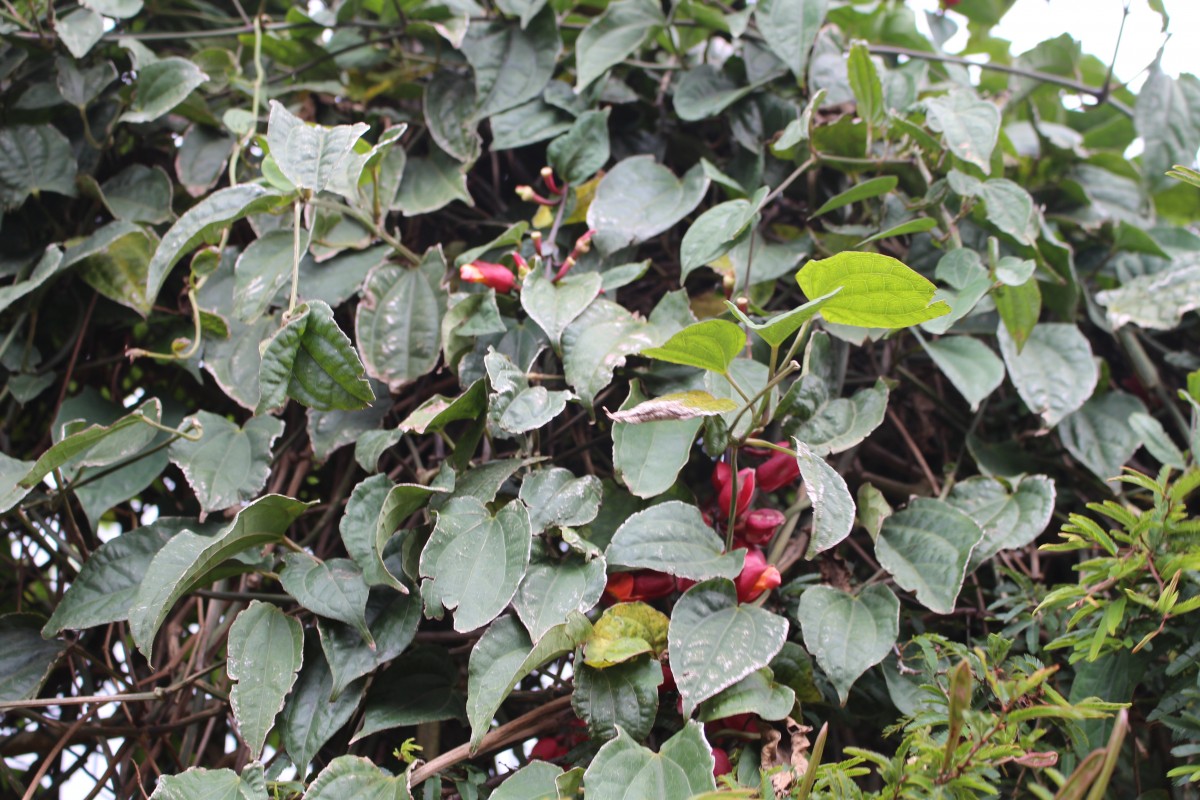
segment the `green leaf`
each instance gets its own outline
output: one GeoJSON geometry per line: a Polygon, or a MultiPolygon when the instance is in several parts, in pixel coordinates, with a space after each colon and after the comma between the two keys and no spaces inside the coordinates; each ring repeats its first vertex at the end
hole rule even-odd
{"type": "Polygon", "coordinates": [[[994,352],[979,340],[968,336],[946,336],[930,342],[920,340],[923,348],[955,388],[968,402],[972,411],[977,411],[981,402],[995,391],[1003,381],[1005,374],[1004,364],[994,352]]]}
{"type": "Polygon", "coordinates": [[[1137,131],[1146,144],[1141,156],[1145,176],[1151,187],[1157,190],[1170,183],[1164,175],[1175,164],[1192,164],[1200,144],[1200,82],[1194,75],[1186,74],[1174,79],[1163,70],[1157,59],[1150,69],[1149,76],[1138,93],[1134,119],[1137,131]]]}
{"type": "Polygon", "coordinates": [[[785,432],[789,437],[798,439],[806,444],[815,455],[823,458],[846,450],[861,442],[881,424],[886,412],[889,393],[886,384],[879,380],[874,386],[857,391],[851,398],[837,398],[821,404],[804,423],[785,425],[785,432]]]}
{"type": "Polygon", "coordinates": [[[280,330],[260,348],[262,355],[260,378],[261,394],[256,413],[262,414],[268,410],[282,407],[289,397],[306,406],[325,411],[335,409],[351,410],[365,407],[376,398],[364,374],[364,369],[348,337],[341,331],[333,317],[332,309],[323,301],[315,300],[297,307],[294,314],[280,330]]]}
{"type": "Polygon", "coordinates": [[[1179,470],[1185,470],[1186,460],[1184,455],[1172,440],[1160,422],[1149,414],[1140,411],[1131,414],[1128,421],[1131,428],[1141,440],[1143,445],[1150,454],[1161,463],[1179,470]]]}
{"type": "Polygon", "coordinates": [[[77,59],[83,59],[104,34],[104,22],[101,16],[87,8],[77,8],[57,19],[55,29],[64,46],[77,59]]]}
{"type": "Polygon", "coordinates": [[[420,576],[425,579],[421,587],[428,615],[439,616],[443,606],[455,609],[454,629],[463,632],[481,627],[497,617],[512,600],[529,562],[532,534],[528,513],[521,502],[512,502],[502,508],[494,517],[477,498],[455,496],[439,510],[434,531],[420,558],[420,576]]]}
{"type": "Polygon", "coordinates": [[[881,231],[859,242],[855,247],[860,247],[869,243],[912,234],[927,232],[937,227],[937,221],[932,218],[923,217],[907,221],[881,231]]]}
{"type": "Polygon", "coordinates": [[[84,5],[102,15],[122,19],[134,17],[143,9],[143,0],[85,0],[84,5]]]}
{"type": "Polygon", "coordinates": [[[63,252],[55,245],[50,245],[45,250],[26,279],[18,281],[0,288],[0,312],[4,311],[14,303],[41,286],[51,277],[59,271],[64,261],[63,252]]]}
{"type": "Polygon", "coordinates": [[[959,90],[943,96],[929,98],[924,101],[928,126],[933,130],[942,134],[944,143],[955,156],[978,167],[986,174],[991,173],[991,157],[998,140],[1001,118],[1000,112],[994,104],[979,98],[971,91],[959,90]]]}
{"type": "Polygon", "coordinates": [[[171,210],[172,186],[170,179],[161,167],[151,168],[135,162],[106,181],[101,187],[102,199],[105,205],[118,220],[156,224],[168,221],[172,216],[171,210]]]}
{"type": "Polygon", "coordinates": [[[672,670],[683,701],[683,716],[690,717],[698,705],[757,670],[766,667],[783,646],[789,627],[786,619],[756,606],[738,604],[736,589],[731,581],[718,578],[693,585],[677,602],[672,614],[668,636],[672,670]]]}
{"type": "Polygon", "coordinates": [[[898,184],[899,180],[896,176],[880,176],[857,184],[827,200],[811,217],[815,218],[828,212],[862,200],[884,195],[894,190],[898,184]]]}
{"type": "Polygon", "coordinates": [[[84,242],[68,250],[63,260],[63,266],[74,265],[75,269],[86,282],[104,296],[136,311],[144,317],[149,315],[153,303],[145,295],[148,266],[159,243],[157,237],[138,226],[127,222],[115,221],[99,229],[84,242]]]}
{"type": "Polygon", "coordinates": [[[355,628],[321,618],[317,619],[317,627],[333,679],[330,700],[335,699],[356,679],[371,672],[404,652],[414,637],[421,615],[421,605],[418,597],[385,591],[375,591],[368,601],[366,617],[376,649],[369,648],[355,628]]]}
{"type": "Polygon", "coordinates": [[[1019,350],[1005,328],[1001,326],[998,331],[999,344],[1009,375],[1021,398],[1032,412],[1041,415],[1047,428],[1052,428],[1068,415],[1083,405],[1091,395],[1098,379],[1098,371],[1089,342],[1075,325],[1063,323],[1039,323],[1033,329],[1023,349],[1019,350]]]}
{"type": "Polygon", "coordinates": [[[476,129],[477,123],[473,120],[474,98],[474,86],[470,79],[449,71],[434,72],[433,78],[425,88],[423,96],[423,112],[430,135],[442,150],[465,164],[472,164],[480,157],[481,139],[476,129]]]}
{"type": "MultiPolygon", "coordinates": [[[[649,239],[669,229],[695,209],[702,199],[710,181],[699,163],[679,179],[666,167],[656,163],[653,156],[645,155],[623,159],[601,179],[587,214],[588,226],[597,231],[594,242],[603,253],[613,253],[620,249],[649,239]]],[[[609,6],[609,13],[618,8],[648,0],[623,0],[609,6]]]]}
{"type": "Polygon", "coordinates": [[[335,757],[308,787],[303,800],[346,800],[350,798],[369,798],[373,800],[412,800],[404,777],[395,777],[366,758],[349,755],[335,757]]]}
{"type": "Polygon", "coordinates": [[[220,510],[252,500],[263,488],[269,476],[273,444],[284,431],[284,421],[270,416],[252,418],[241,428],[226,418],[206,411],[200,411],[183,421],[186,426],[190,421],[201,436],[198,441],[181,438],[172,443],[168,451],[172,462],[180,468],[205,512],[220,510]]]}
{"type": "Polygon", "coordinates": [[[721,374],[727,372],[731,363],[747,345],[744,332],[735,324],[724,320],[710,319],[690,325],[669,338],[663,345],[642,350],[643,356],[667,362],[700,368],[721,374]]]}
{"type": "Polygon", "coordinates": [[[876,584],[865,587],[857,596],[830,586],[814,586],[806,590],[801,597],[796,615],[800,623],[806,649],[811,652],[837,691],[840,701],[845,704],[851,687],[866,670],[883,660],[891,650],[899,634],[899,601],[886,585],[876,584]]]}
{"type": "Polygon", "coordinates": [[[497,7],[507,15],[519,17],[521,27],[526,28],[529,23],[546,4],[546,0],[498,0],[497,7]]]}
{"type": "Polygon", "coordinates": [[[669,620],[666,615],[643,602],[619,602],[607,608],[597,621],[587,641],[585,665],[599,669],[606,669],[628,661],[648,652],[658,658],[666,649],[669,620]]]}
{"type": "Polygon", "coordinates": [[[711,263],[731,250],[739,237],[756,224],[759,211],[767,195],[768,187],[761,187],[752,198],[726,201],[707,210],[695,220],[684,235],[681,244],[681,260],[682,280],[693,269],[711,263]]]}
{"type": "Polygon", "coordinates": [[[694,505],[678,501],[668,501],[631,515],[615,532],[605,554],[610,567],[642,568],[656,570],[680,577],[697,580],[719,577],[732,579],[740,573],[744,558],[742,550],[724,553],[724,542],[705,521],[694,505]]]}
{"type": "Polygon", "coordinates": [[[280,574],[281,586],[304,608],[318,615],[350,625],[358,631],[370,648],[375,646],[365,619],[369,588],[358,565],[349,559],[338,558],[321,561],[306,553],[289,551],[284,557],[285,566],[280,574]]]}
{"type": "Polygon", "coordinates": [[[1063,418],[1058,428],[1060,439],[1069,453],[1102,481],[1108,481],[1121,474],[1121,468],[1134,454],[1142,444],[1142,440],[1130,423],[1131,415],[1146,412],[1145,406],[1136,396],[1120,391],[1110,391],[1089,400],[1077,410],[1063,418]]]}
{"type": "Polygon", "coordinates": [[[564,773],[561,767],[542,761],[532,761],[505,779],[488,800],[558,800],[559,796],[555,780],[564,773]]]}
{"type": "Polygon", "coordinates": [[[136,645],[149,659],[152,655],[154,637],[175,601],[192,590],[226,560],[246,550],[279,540],[289,525],[307,508],[308,504],[280,495],[270,494],[258,499],[238,512],[234,520],[210,537],[186,529],[170,539],[154,557],[146,573],[149,579],[143,581],[129,609],[129,626],[136,645]]]}
{"type": "Polygon", "coordinates": [[[299,765],[301,777],[318,752],[352,717],[363,697],[365,682],[354,683],[350,691],[340,694],[336,700],[330,700],[333,683],[332,674],[319,645],[310,637],[304,648],[303,667],[284,707],[280,726],[284,746],[293,763],[299,765]]]}
{"type": "Polygon", "coordinates": [[[486,382],[482,379],[475,382],[464,392],[452,400],[440,395],[435,395],[423,403],[399,424],[400,430],[414,432],[419,434],[439,432],[452,422],[468,419],[475,419],[482,415],[487,407],[487,391],[486,382]]]}
{"type": "Polygon", "coordinates": [[[240,736],[255,760],[259,758],[274,721],[295,681],[303,659],[303,630],[300,622],[287,616],[274,605],[255,600],[238,614],[229,630],[227,673],[236,683],[230,691],[230,701],[240,736]]]}
{"type": "Polygon", "coordinates": [[[472,732],[470,746],[474,750],[486,734],[497,711],[518,682],[542,665],[571,652],[586,640],[593,628],[583,615],[573,614],[567,622],[552,629],[536,644],[532,644],[521,625],[511,616],[504,616],[491,625],[472,649],[468,667],[467,710],[472,732]]]}
{"type": "Polygon", "coordinates": [[[134,411],[107,425],[93,424],[83,429],[83,420],[72,421],[63,426],[63,433],[67,434],[44,452],[21,480],[20,485],[27,488],[35,486],[49,474],[69,463],[75,466],[105,466],[125,459],[143,450],[158,434],[152,424],[161,424],[161,404],[156,398],[145,402],[134,411]]]}
{"type": "MultiPolygon", "coordinates": [[[[233,314],[244,322],[251,323],[261,316],[290,280],[294,259],[295,238],[292,229],[279,229],[266,232],[244,249],[235,262],[235,282],[233,298],[233,314]]],[[[301,229],[300,251],[303,260],[312,261],[312,256],[308,252],[312,231],[301,229]]]]}
{"type": "Polygon", "coordinates": [[[659,495],[673,485],[679,472],[687,462],[702,421],[699,416],[681,419],[664,418],[641,422],[620,421],[621,415],[635,413],[637,409],[650,403],[658,403],[661,407],[661,400],[643,402],[639,386],[635,381],[631,386],[629,397],[616,416],[612,430],[614,471],[635,496],[647,498],[659,495]]]}
{"type": "Polygon", "coordinates": [[[480,118],[508,110],[539,96],[552,77],[561,45],[556,18],[553,10],[544,8],[523,28],[510,23],[497,21],[471,24],[460,50],[474,69],[477,107],[476,114],[480,118]]]}
{"type": "MultiPolygon", "coordinates": [[[[293,186],[318,192],[327,190],[339,191],[348,186],[356,187],[363,165],[354,152],[354,145],[370,127],[364,123],[329,127],[305,122],[290,112],[279,101],[271,100],[266,139],[273,159],[281,172],[293,186]]],[[[350,199],[356,198],[356,188],[350,199]]]]}
{"type": "Polygon", "coordinates": [[[755,7],[755,20],[769,48],[791,71],[799,84],[806,84],[809,55],[824,20],[829,0],[766,0],[755,7]]]}
{"type": "Polygon", "coordinates": [[[222,391],[243,408],[253,411],[260,397],[259,375],[261,370],[261,359],[258,346],[275,331],[276,321],[265,317],[248,326],[235,319],[230,320],[230,335],[228,339],[206,339],[204,346],[204,368],[208,371],[222,391]]]}
{"type": "Polygon", "coordinates": [[[855,504],[844,480],[834,469],[804,443],[797,439],[794,443],[798,464],[807,495],[813,503],[813,523],[806,558],[811,559],[818,554],[835,546],[846,538],[852,530],[855,518],[855,504]]]}
{"type": "Polygon", "coordinates": [[[700,724],[688,721],[683,728],[664,743],[657,754],[639,745],[628,732],[618,728],[617,737],[605,744],[596,754],[584,774],[585,794],[591,800],[620,800],[624,798],[654,798],[658,800],[688,800],[698,793],[715,790],[713,771],[714,759],[700,724]]]}
{"type": "Polygon", "coordinates": [[[362,726],[352,739],[352,743],[379,732],[396,728],[454,719],[465,721],[465,699],[456,687],[459,683],[458,667],[445,651],[425,646],[419,646],[407,652],[395,661],[374,680],[371,692],[366,703],[362,726]]]}
{"type": "Polygon", "coordinates": [[[529,509],[531,527],[537,533],[552,527],[579,527],[592,521],[599,511],[602,494],[602,486],[600,480],[594,476],[588,475],[576,478],[570,471],[562,468],[553,467],[532,472],[523,481],[518,495],[529,509]]]}
{"type": "Polygon", "coordinates": [[[281,196],[257,184],[241,184],[216,191],[207,196],[183,214],[165,234],[148,267],[145,295],[147,299],[155,299],[172,268],[181,258],[202,243],[214,243],[220,238],[220,234],[234,222],[249,215],[264,212],[280,201],[281,196]]]}
{"type": "MultiPolygon", "coordinates": [[[[307,422],[306,427],[315,460],[319,463],[327,461],[334,452],[347,445],[360,442],[372,433],[384,433],[378,429],[391,410],[392,398],[387,389],[381,382],[371,380],[371,388],[377,399],[366,408],[346,411],[342,410],[320,411],[311,408],[306,411],[307,422]]],[[[395,432],[398,440],[400,432],[395,432]]]]}
{"type": "Polygon", "coordinates": [[[550,557],[539,544],[523,579],[513,600],[513,606],[533,641],[538,641],[554,626],[564,623],[572,612],[587,613],[599,602],[606,583],[606,563],[603,556],[587,560],[572,551],[559,558],[550,557]]]}
{"type": "Polygon", "coordinates": [[[409,269],[387,263],[373,269],[367,276],[355,321],[355,334],[368,374],[386,383],[393,392],[431,371],[437,363],[441,346],[441,327],[446,303],[445,294],[437,285],[446,265],[437,250],[434,256],[427,255],[422,268],[409,269]]]}
{"type": "Polygon", "coordinates": [[[608,128],[609,108],[602,111],[587,111],[579,116],[569,131],[552,141],[547,148],[547,160],[555,172],[562,180],[571,185],[579,185],[588,180],[607,163],[610,153],[608,128]]]}
{"type": "Polygon", "coordinates": [[[49,191],[73,197],[76,193],[75,184],[77,165],[68,139],[53,126],[47,125],[22,125],[0,128],[0,206],[14,208],[23,204],[29,195],[49,191]]]}
{"type": "Polygon", "coordinates": [[[1038,238],[1040,228],[1038,214],[1032,198],[1028,192],[1018,184],[1007,179],[999,178],[984,182],[980,196],[986,205],[987,219],[1001,231],[1025,246],[1033,246],[1038,238]]]}
{"type": "Polygon", "coordinates": [[[141,65],[138,72],[133,101],[118,121],[129,123],[142,123],[154,121],[173,109],[185,100],[191,92],[210,78],[193,63],[181,57],[167,57],[148,64],[141,65]]]}
{"type": "Polygon", "coordinates": [[[764,720],[778,721],[787,718],[791,713],[796,702],[796,696],[794,690],[775,681],[771,668],[763,668],[752,673],[701,705],[696,718],[702,722],[709,722],[740,714],[753,714],[764,720]]]}
{"type": "Polygon", "coordinates": [[[151,800],[249,800],[268,800],[264,776],[261,765],[247,765],[241,777],[231,769],[190,768],[176,775],[162,775],[151,796],[151,800]]]}
{"type": "Polygon", "coordinates": [[[729,398],[718,398],[703,390],[689,390],[661,396],[650,400],[644,400],[631,406],[627,400],[626,407],[616,413],[606,412],[609,418],[616,422],[641,425],[656,421],[684,420],[722,414],[737,410],[740,406],[729,398]]]}
{"type": "Polygon", "coordinates": [[[662,667],[654,657],[645,657],[597,669],[583,662],[576,666],[571,705],[577,716],[585,721],[590,737],[595,740],[609,740],[618,736],[618,727],[635,740],[643,740],[651,732],[659,706],[659,687],[663,679],[662,667]]]}
{"type": "Polygon", "coordinates": [[[439,489],[413,484],[395,484],[385,475],[375,475],[361,482],[353,489],[339,524],[341,537],[348,553],[362,569],[365,580],[371,585],[386,585],[402,592],[408,592],[404,586],[387,568],[382,557],[389,540],[403,522],[428,502],[430,497],[439,493],[439,489]]]}
{"type": "Polygon", "coordinates": [[[576,93],[580,92],[611,68],[631,55],[666,22],[661,6],[651,0],[617,0],[608,5],[602,14],[591,21],[579,35],[575,45],[576,69],[576,93]]]}
{"type": "Polygon", "coordinates": [[[573,388],[583,403],[590,407],[596,395],[610,384],[615,368],[623,363],[624,358],[662,340],[655,330],[643,320],[637,319],[626,309],[604,298],[598,298],[564,330],[562,340],[564,373],[568,384],[573,388]]]}
{"type": "Polygon", "coordinates": [[[865,44],[858,42],[851,47],[847,60],[847,69],[848,81],[856,99],[858,116],[872,125],[880,124],[887,118],[882,84],[877,69],[865,44]]]}
{"type": "Polygon", "coordinates": [[[415,216],[436,211],[457,200],[473,206],[473,201],[468,190],[463,165],[452,156],[435,147],[431,147],[429,154],[424,157],[408,157],[392,208],[400,209],[405,216],[415,216]]]}
{"type": "Polygon", "coordinates": [[[1023,477],[1013,483],[1011,489],[998,480],[982,476],[976,476],[955,484],[946,499],[949,504],[969,515],[983,531],[983,537],[973,551],[968,567],[968,573],[989,560],[999,551],[1023,547],[1032,542],[1043,532],[1050,521],[1055,506],[1056,492],[1054,481],[1045,475],[1032,475],[1023,477]]]}
{"type": "Polygon", "coordinates": [[[26,613],[0,614],[0,702],[9,703],[35,698],[60,657],[67,649],[66,643],[57,639],[49,640],[43,639],[39,629],[43,627],[41,617],[26,613]]]}
{"type": "Polygon", "coordinates": [[[1096,293],[1096,301],[1106,308],[1106,317],[1114,330],[1130,323],[1145,329],[1171,330],[1179,326],[1184,314],[1200,308],[1200,253],[1189,253],[1175,258],[1171,265],[1161,271],[1132,278],[1118,288],[1096,293]]]}
{"type": "Polygon", "coordinates": [[[1015,345],[1019,354],[1039,320],[1042,304],[1041,292],[1038,283],[1034,278],[1018,286],[1001,285],[993,287],[991,294],[1005,328],[1015,345]]]}
{"type": "Polygon", "coordinates": [[[565,409],[566,400],[572,396],[569,392],[548,390],[543,386],[529,387],[524,371],[518,368],[507,356],[490,349],[483,361],[493,390],[489,398],[488,423],[494,435],[519,434],[541,428],[565,409]]]}
{"type": "Polygon", "coordinates": [[[140,586],[154,557],[172,536],[190,527],[206,534],[214,533],[220,527],[212,522],[202,525],[189,518],[162,517],[150,524],[127,532],[101,545],[84,564],[43,629],[43,636],[51,637],[64,629],[80,630],[126,619],[140,586]]]}
{"type": "Polygon", "coordinates": [[[569,275],[557,283],[553,283],[536,269],[525,278],[520,296],[522,306],[533,320],[541,327],[554,347],[559,347],[562,335],[571,322],[575,320],[601,292],[603,280],[600,274],[592,272],[569,275]]]}
{"type": "Polygon", "coordinates": [[[936,286],[898,260],[881,254],[846,251],[826,259],[810,261],[796,274],[801,288],[809,299],[821,298],[837,291],[821,308],[821,315],[830,322],[863,327],[890,328],[908,327],[949,313],[949,306],[942,302],[931,303],[936,286]]]}
{"type": "Polygon", "coordinates": [[[701,64],[684,73],[675,87],[673,97],[673,105],[679,118],[686,121],[697,121],[718,115],[727,108],[755,90],[755,86],[738,86],[735,81],[717,67],[710,64],[701,64]]]}
{"type": "Polygon", "coordinates": [[[942,614],[952,613],[966,573],[966,568],[973,549],[981,541],[984,532],[972,518],[949,503],[931,498],[916,498],[904,509],[893,514],[884,521],[875,544],[875,549],[880,565],[891,573],[900,587],[915,593],[917,600],[932,611],[942,614]]]}

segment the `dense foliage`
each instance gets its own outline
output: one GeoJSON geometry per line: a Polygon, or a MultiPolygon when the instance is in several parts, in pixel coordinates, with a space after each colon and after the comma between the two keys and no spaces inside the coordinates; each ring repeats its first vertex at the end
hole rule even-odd
{"type": "Polygon", "coordinates": [[[0,20],[0,520],[9,542],[0,565],[0,793],[10,796],[205,798],[592,798],[793,797],[1175,797],[1200,778],[1200,324],[1200,174],[1200,81],[1152,67],[1136,96],[1065,35],[1018,55],[991,32],[1012,0],[963,0],[928,18],[929,39],[902,0],[588,0],[348,0],[330,3],[144,0],[5,1],[0,20]],[[943,50],[960,26],[970,34],[960,54],[943,50]]]}

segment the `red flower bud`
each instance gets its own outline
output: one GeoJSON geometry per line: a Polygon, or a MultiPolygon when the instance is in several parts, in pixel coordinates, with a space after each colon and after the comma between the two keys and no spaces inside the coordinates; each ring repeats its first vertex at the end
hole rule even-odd
{"type": "Polygon", "coordinates": [[[564,189],[558,185],[555,179],[552,167],[545,166],[541,169],[540,174],[549,190],[556,195],[561,195],[564,189]]]}
{"type": "Polygon", "coordinates": [[[714,759],[714,767],[713,771],[714,777],[719,777],[726,774],[731,773],[733,768],[728,755],[724,749],[716,747],[711,748],[714,759]]]}
{"type": "Polygon", "coordinates": [[[460,266],[460,279],[465,282],[483,284],[503,294],[509,293],[515,286],[515,277],[511,270],[500,264],[477,260],[460,266]]]}
{"type": "Polygon", "coordinates": [[[663,677],[659,687],[659,691],[675,691],[677,688],[675,679],[668,662],[661,662],[661,666],[663,677]]]}
{"type": "Polygon", "coordinates": [[[769,542],[779,528],[786,520],[785,514],[774,509],[756,509],[749,512],[743,517],[736,530],[745,542],[752,545],[761,545],[769,542]]]}
{"type": "MultiPolygon", "coordinates": [[[[770,457],[755,470],[759,488],[768,492],[773,491],[790,484],[801,474],[796,458],[787,453],[773,451],[770,457]]],[[[785,447],[787,443],[782,443],[785,447]]]]}
{"type": "Polygon", "coordinates": [[[644,570],[637,572],[620,572],[609,576],[606,585],[605,594],[616,602],[627,602],[651,600],[666,596],[677,590],[675,577],[658,572],[644,570]]]}
{"type": "Polygon", "coordinates": [[[755,600],[765,592],[778,587],[782,582],[780,574],[776,567],[768,564],[761,550],[751,549],[746,554],[743,568],[735,582],[739,602],[746,603],[755,600]]]}
{"type": "Polygon", "coordinates": [[[749,507],[756,486],[755,471],[749,467],[738,471],[737,478],[737,494],[736,505],[733,500],[733,483],[732,479],[724,483],[718,494],[718,513],[722,519],[727,519],[731,511],[736,519],[741,517],[749,507]]]}
{"type": "Polygon", "coordinates": [[[711,475],[711,481],[714,491],[719,494],[727,487],[731,479],[732,473],[731,467],[726,462],[717,462],[711,475]]]}
{"type": "Polygon", "coordinates": [[[550,737],[546,737],[538,740],[530,751],[530,760],[536,759],[547,761],[551,761],[565,757],[569,750],[556,738],[550,737]]]}
{"type": "Polygon", "coordinates": [[[678,577],[675,579],[676,589],[681,593],[686,591],[697,583],[697,580],[679,577],[678,577]]]}

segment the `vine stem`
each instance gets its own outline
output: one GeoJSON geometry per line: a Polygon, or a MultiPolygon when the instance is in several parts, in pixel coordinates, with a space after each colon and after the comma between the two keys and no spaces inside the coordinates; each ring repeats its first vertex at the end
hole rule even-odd
{"type": "Polygon", "coordinates": [[[302,199],[298,195],[293,203],[293,259],[291,281],[291,290],[287,312],[284,316],[284,321],[290,319],[297,304],[298,294],[299,272],[301,257],[302,214],[303,206],[302,199]]]}
{"type": "Polygon", "coordinates": [[[397,239],[389,234],[368,215],[345,204],[316,197],[309,200],[309,204],[315,207],[335,211],[349,216],[367,228],[371,233],[394,249],[415,266],[421,262],[421,258],[413,251],[405,246],[397,239]]]}

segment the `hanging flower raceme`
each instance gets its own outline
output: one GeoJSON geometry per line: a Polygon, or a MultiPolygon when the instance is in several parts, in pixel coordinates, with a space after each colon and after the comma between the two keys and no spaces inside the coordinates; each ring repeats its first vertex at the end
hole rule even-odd
{"type": "Polygon", "coordinates": [[[733,498],[733,482],[732,469],[723,462],[719,462],[714,469],[712,476],[713,485],[717,492],[718,514],[721,520],[727,520],[732,509],[734,518],[740,518],[749,507],[756,486],[755,471],[750,468],[740,469],[737,475],[737,499],[735,504],[733,498]]]}
{"type": "Polygon", "coordinates": [[[775,566],[768,564],[762,551],[756,548],[752,548],[746,553],[743,569],[735,581],[738,599],[742,603],[750,602],[756,599],[764,593],[781,585],[782,579],[778,570],[775,566]]]}
{"type": "Polygon", "coordinates": [[[460,279],[465,282],[482,284],[489,287],[502,294],[507,294],[513,290],[516,278],[513,272],[504,265],[478,260],[460,266],[460,279]]]}

